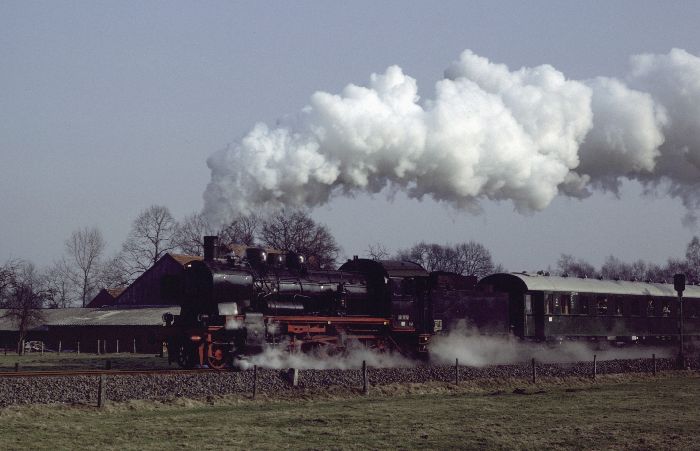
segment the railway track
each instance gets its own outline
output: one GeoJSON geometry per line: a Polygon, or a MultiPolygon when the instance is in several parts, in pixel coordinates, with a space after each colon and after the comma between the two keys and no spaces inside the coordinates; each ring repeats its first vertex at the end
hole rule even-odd
{"type": "Polygon", "coordinates": [[[218,370],[206,369],[195,369],[191,370],[179,369],[158,369],[144,370],[95,369],[91,370],[52,370],[44,371],[40,370],[24,371],[0,371],[0,377],[28,377],[57,376],[78,376],[105,375],[156,375],[179,374],[210,372],[215,372],[218,370]]]}

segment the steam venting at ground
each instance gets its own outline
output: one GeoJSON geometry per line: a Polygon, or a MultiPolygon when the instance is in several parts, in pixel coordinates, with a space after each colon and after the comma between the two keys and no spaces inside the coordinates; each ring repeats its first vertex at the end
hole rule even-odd
{"type": "Polygon", "coordinates": [[[542,210],[559,194],[582,198],[599,189],[617,192],[623,179],[640,181],[648,190],[667,193],[682,200],[692,220],[700,202],[700,58],[677,48],[667,54],[647,54],[630,57],[628,75],[622,79],[605,77],[573,81],[549,64],[512,70],[467,50],[446,69],[444,78],[436,82],[434,99],[419,100],[417,82],[397,66],[388,67],[384,73],[371,75],[368,86],[349,85],[339,94],[314,92],[308,105],[295,115],[283,118],[274,128],[258,122],[240,141],[208,158],[212,179],[205,193],[205,212],[214,220],[225,221],[234,215],[248,212],[260,206],[319,206],[335,196],[400,190],[417,199],[427,196],[461,209],[478,210],[479,200],[509,200],[520,213],[542,210]]]}
{"type": "Polygon", "coordinates": [[[357,369],[362,367],[363,360],[368,366],[379,368],[412,367],[416,362],[395,352],[381,352],[365,347],[359,343],[350,343],[344,353],[328,353],[321,349],[309,353],[289,352],[287,345],[265,348],[263,352],[245,359],[237,364],[243,369],[247,369],[255,365],[266,368],[283,369],[287,368],[308,369],[357,369]]]}
{"type": "Polygon", "coordinates": [[[404,368],[427,364],[442,365],[453,365],[456,358],[462,366],[479,367],[502,364],[515,364],[528,362],[534,357],[538,362],[561,363],[592,361],[594,354],[598,360],[650,358],[654,354],[659,358],[672,357],[673,351],[669,348],[656,348],[629,344],[621,347],[611,346],[601,349],[596,343],[567,341],[557,344],[547,344],[521,341],[516,338],[480,334],[478,330],[461,325],[446,335],[438,335],[433,338],[429,348],[428,359],[415,359],[402,355],[398,352],[379,351],[365,347],[361,343],[350,344],[344,352],[328,354],[321,349],[310,353],[289,352],[287,346],[268,347],[261,353],[236,362],[241,369],[248,369],[256,365],[263,368],[284,369],[288,368],[307,369],[360,369],[364,360],[368,366],[375,368],[404,368]]]}
{"type": "Polygon", "coordinates": [[[539,362],[554,363],[562,363],[592,361],[594,355],[600,360],[651,358],[653,353],[659,358],[672,357],[673,351],[669,348],[658,348],[628,344],[619,347],[613,343],[602,346],[594,342],[580,341],[566,341],[551,344],[522,341],[512,338],[480,334],[477,330],[459,327],[447,334],[434,337],[430,347],[430,361],[437,364],[454,364],[457,358],[460,365],[478,367],[500,364],[513,364],[527,362],[534,358],[539,362]]]}

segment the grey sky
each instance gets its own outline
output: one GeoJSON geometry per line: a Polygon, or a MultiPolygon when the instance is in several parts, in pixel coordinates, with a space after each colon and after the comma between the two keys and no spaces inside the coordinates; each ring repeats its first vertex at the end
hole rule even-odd
{"type": "MultiPolygon", "coordinates": [[[[297,112],[316,90],[338,93],[349,83],[366,85],[370,74],[396,64],[417,80],[421,99],[433,98],[435,83],[465,48],[512,69],[549,63],[571,79],[624,75],[631,54],[666,53],[675,46],[700,56],[700,2],[437,2],[249,2],[4,2],[0,3],[0,227],[0,262],[10,257],[25,257],[42,266],[61,255],[65,238],[76,228],[97,225],[116,252],[137,213],[154,203],[167,205],[178,219],[203,207],[202,195],[211,176],[205,162],[211,154],[242,137],[258,120],[273,125],[278,118],[297,112]]],[[[682,255],[695,230],[681,226],[684,209],[678,199],[643,197],[637,183],[625,183],[620,199],[600,193],[582,201],[558,197],[546,210],[526,217],[514,212],[511,203],[483,202],[484,213],[475,217],[426,200],[419,202],[398,194],[392,203],[382,195],[335,200],[313,212],[315,217],[329,226],[347,255],[363,254],[368,244],[381,242],[393,250],[419,241],[454,242],[473,239],[490,247],[496,261],[513,270],[536,269],[555,264],[560,253],[570,253],[599,265],[610,253],[629,261],[641,258],[661,263],[669,257],[682,255]]]]}

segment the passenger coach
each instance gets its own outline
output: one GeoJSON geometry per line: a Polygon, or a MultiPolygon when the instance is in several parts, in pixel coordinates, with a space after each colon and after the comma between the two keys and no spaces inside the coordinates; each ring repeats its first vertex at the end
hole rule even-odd
{"type": "MultiPolygon", "coordinates": [[[[673,284],[590,279],[584,278],[551,276],[541,273],[523,273],[492,274],[479,281],[479,287],[484,290],[507,293],[509,297],[509,308],[510,326],[513,334],[526,339],[541,340],[584,339],[623,342],[643,341],[648,342],[676,340],[679,334],[679,302],[673,284]]],[[[688,285],[683,293],[684,336],[690,341],[700,338],[700,286],[688,285]]]]}

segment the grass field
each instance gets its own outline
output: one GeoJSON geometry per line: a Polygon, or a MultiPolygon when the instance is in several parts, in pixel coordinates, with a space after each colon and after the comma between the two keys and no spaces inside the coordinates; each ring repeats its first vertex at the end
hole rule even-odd
{"type": "Polygon", "coordinates": [[[156,369],[177,368],[176,363],[169,367],[167,357],[160,357],[149,354],[135,354],[125,353],[103,354],[99,355],[87,353],[44,353],[34,352],[20,356],[12,353],[0,354],[0,371],[14,371],[15,364],[19,363],[21,371],[103,369],[109,359],[112,369],[156,369]]]}
{"type": "Polygon", "coordinates": [[[498,385],[466,385],[456,388],[448,384],[433,384],[374,388],[370,396],[339,394],[302,394],[284,399],[269,394],[255,401],[240,396],[203,401],[179,400],[168,404],[139,401],[108,406],[102,409],[82,406],[35,406],[13,407],[0,410],[0,446],[4,449],[163,449],[417,449],[698,449],[700,445],[700,375],[687,372],[665,374],[656,378],[645,376],[605,376],[595,383],[581,380],[555,381],[534,386],[515,381],[498,385]]]}

